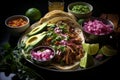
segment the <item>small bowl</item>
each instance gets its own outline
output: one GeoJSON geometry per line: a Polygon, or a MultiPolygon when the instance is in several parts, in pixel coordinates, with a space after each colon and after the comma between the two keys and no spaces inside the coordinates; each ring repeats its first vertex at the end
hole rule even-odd
{"type": "Polygon", "coordinates": [[[31,54],[31,58],[35,63],[39,64],[46,65],[50,64],[55,55],[55,51],[52,47],[48,46],[39,46],[34,48],[33,48],[30,53],[31,54]]]}
{"type": "MultiPolygon", "coordinates": [[[[89,18],[92,15],[92,11],[93,11],[93,6],[90,4],[85,2],[73,2],[73,3],[71,3],[68,5],[68,7],[67,7],[69,13],[73,14],[75,17],[79,19],[81,18],[89,18]],[[79,7],[79,12],[76,12],[76,11],[71,10],[73,9],[73,7],[75,7],[76,5],[82,6],[82,8],[79,7]],[[86,12],[83,12],[85,10],[81,11],[82,8],[83,8],[83,6],[85,7],[86,5],[87,9],[89,9],[89,11],[86,12]],[[81,11],[81,12],[80,11],[81,11]]],[[[75,10],[78,10],[78,8],[77,9],[74,8],[75,10]]]]}
{"type": "Polygon", "coordinates": [[[5,24],[7,27],[9,31],[10,29],[10,31],[12,34],[21,33],[25,31],[30,25],[30,22],[28,17],[23,15],[14,15],[9,17],[5,20],[5,24]]]}
{"type": "Polygon", "coordinates": [[[108,42],[108,39],[109,41],[111,37],[112,39],[112,35],[114,31],[114,25],[110,20],[106,19],[104,19],[96,17],[92,17],[86,20],[82,23],[82,27],[83,33],[85,37],[85,41],[91,43],[104,43],[108,42]]]}

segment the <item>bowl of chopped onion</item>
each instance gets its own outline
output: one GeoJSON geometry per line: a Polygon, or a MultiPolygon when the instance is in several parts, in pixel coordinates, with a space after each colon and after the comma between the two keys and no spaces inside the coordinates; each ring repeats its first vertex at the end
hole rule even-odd
{"type": "Polygon", "coordinates": [[[34,62],[38,64],[47,65],[51,62],[55,55],[55,51],[52,47],[48,46],[40,46],[33,48],[30,53],[31,54],[31,58],[33,61],[34,62]]]}
{"type": "Polygon", "coordinates": [[[85,38],[86,42],[97,43],[103,43],[111,39],[109,38],[112,38],[112,35],[114,31],[114,24],[109,20],[108,19],[104,19],[96,17],[92,17],[86,20],[82,23],[82,28],[85,38]]]}

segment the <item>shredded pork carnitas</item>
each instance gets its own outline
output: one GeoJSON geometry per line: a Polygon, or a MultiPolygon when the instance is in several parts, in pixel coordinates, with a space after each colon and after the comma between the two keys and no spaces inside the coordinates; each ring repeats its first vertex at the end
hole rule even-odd
{"type": "Polygon", "coordinates": [[[54,63],[57,63],[63,65],[69,65],[74,64],[74,62],[78,61],[83,55],[83,51],[81,50],[83,50],[81,45],[82,41],[80,36],[78,35],[81,33],[77,33],[75,29],[75,25],[74,27],[71,23],[70,24],[68,20],[67,22],[62,21],[58,21],[54,26],[51,26],[46,29],[50,32],[46,35],[48,35],[47,38],[39,45],[43,45],[52,46],[56,51],[56,55],[54,59],[53,60],[54,63]]]}

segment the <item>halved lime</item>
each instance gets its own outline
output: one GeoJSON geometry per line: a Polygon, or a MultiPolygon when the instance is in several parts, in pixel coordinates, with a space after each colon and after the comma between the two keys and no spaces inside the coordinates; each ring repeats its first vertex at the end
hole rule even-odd
{"type": "Polygon", "coordinates": [[[81,58],[80,63],[80,67],[85,68],[86,68],[90,67],[94,65],[94,61],[93,56],[89,54],[86,52],[85,52],[84,56],[81,58]]]}
{"type": "Polygon", "coordinates": [[[112,56],[117,54],[117,50],[116,50],[110,46],[106,45],[104,46],[100,49],[105,56],[112,56]]]}

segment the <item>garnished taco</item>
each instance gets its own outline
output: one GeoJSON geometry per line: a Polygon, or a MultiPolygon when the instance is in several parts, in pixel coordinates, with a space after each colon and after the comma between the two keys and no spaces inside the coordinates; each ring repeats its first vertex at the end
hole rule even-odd
{"type": "MultiPolygon", "coordinates": [[[[83,52],[82,43],[84,42],[84,38],[79,24],[76,21],[73,15],[72,15],[68,13],[63,11],[56,10],[48,13],[34,26],[34,28],[25,35],[26,37],[22,38],[23,42],[24,42],[28,49],[30,50],[32,50],[28,48],[31,47],[30,42],[33,43],[35,43],[35,45],[32,45],[32,49],[33,48],[36,46],[42,45],[43,46],[49,46],[53,48],[54,48],[55,52],[56,52],[55,56],[52,61],[51,64],[54,68],[65,70],[73,69],[78,68],[80,59],[82,58],[84,54],[83,52]],[[40,33],[40,36],[38,37],[41,37],[41,33],[42,34],[44,38],[37,40],[37,43],[35,40],[40,33]],[[24,40],[23,40],[24,38],[26,39],[24,40]],[[29,41],[29,46],[28,44],[29,41]],[[44,31],[44,34],[43,33],[44,31]]],[[[26,54],[30,54],[28,53],[23,53],[26,54]]]]}

